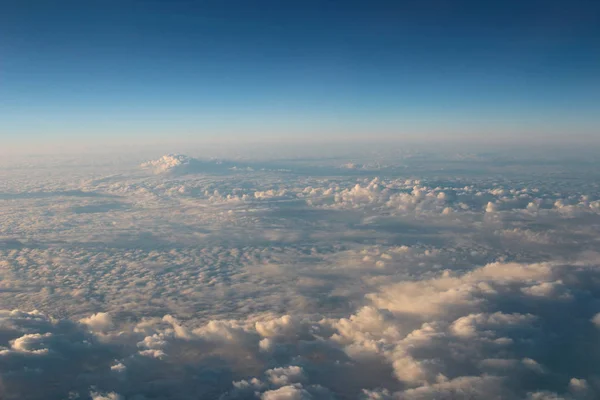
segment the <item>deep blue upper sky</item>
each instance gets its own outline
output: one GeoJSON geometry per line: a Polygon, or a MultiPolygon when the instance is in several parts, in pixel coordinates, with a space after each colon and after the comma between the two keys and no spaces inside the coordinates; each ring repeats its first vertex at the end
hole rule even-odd
{"type": "Polygon", "coordinates": [[[63,141],[67,138],[166,137],[240,136],[380,135],[390,137],[406,135],[519,134],[544,132],[549,135],[596,134],[600,125],[600,1],[397,1],[129,0],[23,1],[0,0],[0,135],[11,140],[44,137],[63,141]]]}

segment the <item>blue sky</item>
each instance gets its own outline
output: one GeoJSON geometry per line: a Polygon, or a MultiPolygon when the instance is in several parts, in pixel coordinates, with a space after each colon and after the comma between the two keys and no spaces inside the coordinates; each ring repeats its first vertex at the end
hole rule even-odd
{"type": "Polygon", "coordinates": [[[295,139],[370,135],[391,138],[407,136],[432,137],[491,136],[535,134],[552,136],[595,135],[600,125],[600,4],[596,1],[265,1],[111,0],[0,2],[0,135],[10,143],[38,139],[53,141],[138,140],[142,138],[173,139],[289,137],[295,139]]]}

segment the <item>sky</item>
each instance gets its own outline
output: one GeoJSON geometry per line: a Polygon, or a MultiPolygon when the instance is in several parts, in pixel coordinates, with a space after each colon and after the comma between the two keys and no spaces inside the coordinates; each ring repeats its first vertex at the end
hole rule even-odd
{"type": "Polygon", "coordinates": [[[509,1],[75,0],[0,0],[0,400],[463,400],[600,400],[600,1],[509,1]]]}
{"type": "Polygon", "coordinates": [[[295,140],[356,138],[417,139],[480,139],[525,138],[570,140],[576,136],[585,141],[597,139],[600,122],[600,4],[596,1],[341,1],[135,0],[113,1],[5,1],[0,1],[0,137],[6,146],[30,146],[34,143],[108,143],[208,139],[255,140],[264,139],[295,140]]]}

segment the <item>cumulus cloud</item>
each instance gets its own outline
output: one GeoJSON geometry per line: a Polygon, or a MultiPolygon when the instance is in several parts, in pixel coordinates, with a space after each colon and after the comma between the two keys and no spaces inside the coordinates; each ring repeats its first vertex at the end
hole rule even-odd
{"type": "Polygon", "coordinates": [[[301,385],[293,386],[285,386],[274,390],[270,390],[265,392],[260,396],[261,400],[309,400],[313,398],[310,393],[303,389],[301,385]]]}
{"type": "Polygon", "coordinates": [[[600,330],[600,272],[596,250],[600,207],[598,190],[583,179],[562,179],[560,175],[526,169],[513,175],[510,168],[499,180],[499,165],[475,156],[481,170],[472,171],[473,157],[412,154],[375,160],[355,158],[341,169],[338,160],[298,160],[238,163],[170,155],[142,164],[152,175],[139,170],[139,161],[127,163],[54,163],[1,170],[0,208],[0,302],[6,310],[0,311],[0,398],[13,399],[322,399],[345,398],[384,399],[597,399],[600,381],[595,366],[600,362],[597,341],[600,330]]]}
{"type": "Polygon", "coordinates": [[[81,319],[79,322],[87,326],[91,329],[95,331],[100,331],[100,332],[109,330],[113,325],[111,316],[107,313],[100,312],[102,313],[97,313],[89,317],[81,319]]]}
{"type": "Polygon", "coordinates": [[[600,313],[597,313],[591,320],[593,323],[595,325],[600,328],[600,313]]]}
{"type": "Polygon", "coordinates": [[[116,393],[112,392],[103,394],[96,392],[92,392],[91,391],[90,396],[92,400],[122,400],[125,398],[124,397],[116,393]]]}
{"type": "Polygon", "coordinates": [[[206,161],[194,158],[181,154],[167,154],[155,160],[146,161],[140,165],[141,168],[150,170],[157,174],[181,175],[199,173],[221,173],[229,170],[240,171],[253,171],[252,167],[240,167],[229,161],[213,160],[206,161]]]}
{"type": "Polygon", "coordinates": [[[149,168],[153,169],[156,173],[160,173],[169,172],[175,170],[184,170],[190,168],[191,164],[195,164],[195,160],[187,156],[179,154],[170,154],[164,156],[159,159],[152,161],[148,161],[141,164],[141,168],[149,168]]]}

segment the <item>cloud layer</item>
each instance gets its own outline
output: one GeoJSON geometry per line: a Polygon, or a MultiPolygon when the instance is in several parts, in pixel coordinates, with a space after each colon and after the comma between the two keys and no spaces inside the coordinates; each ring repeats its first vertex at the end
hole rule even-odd
{"type": "Polygon", "coordinates": [[[566,177],[527,161],[516,171],[495,160],[477,159],[480,169],[466,168],[474,162],[472,157],[411,154],[402,158],[290,161],[204,163],[194,158],[170,155],[144,164],[130,161],[100,164],[61,160],[48,164],[3,166],[0,194],[0,339],[0,399],[594,399],[600,395],[600,378],[596,367],[600,361],[600,257],[596,250],[600,221],[600,197],[589,170],[573,167],[580,175],[566,177]]]}

